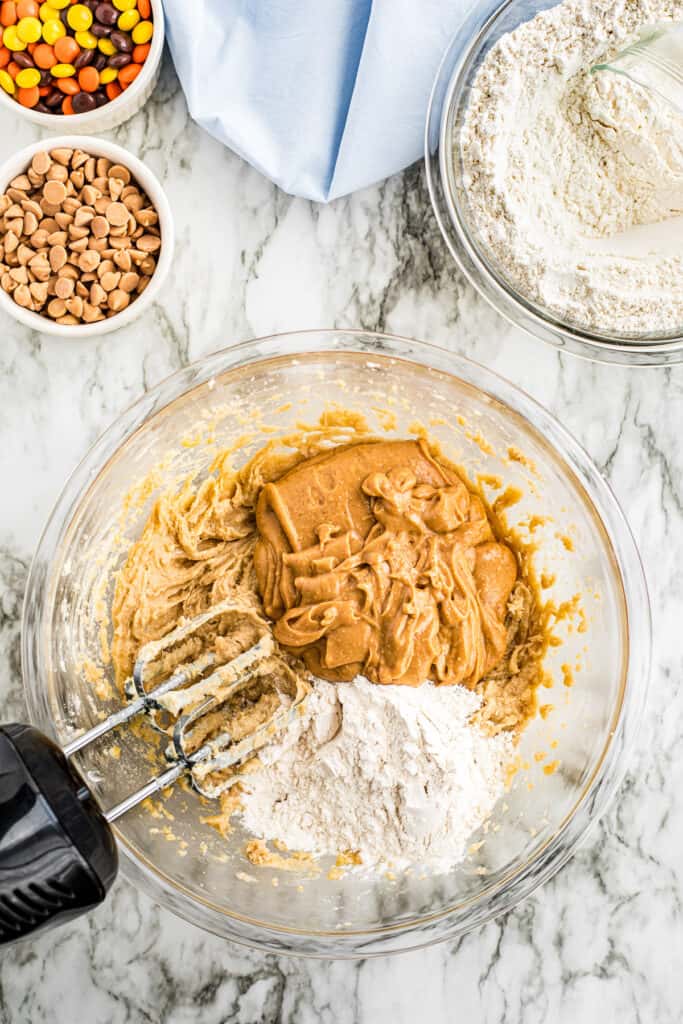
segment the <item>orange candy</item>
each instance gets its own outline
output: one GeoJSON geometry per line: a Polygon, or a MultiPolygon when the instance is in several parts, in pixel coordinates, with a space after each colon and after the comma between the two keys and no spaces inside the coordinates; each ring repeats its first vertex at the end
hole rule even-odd
{"type": "Polygon", "coordinates": [[[80,89],[86,92],[95,92],[99,87],[99,73],[93,66],[86,66],[79,71],[78,76],[78,82],[80,89]]]}
{"type": "Polygon", "coordinates": [[[138,0],[137,6],[140,16],[142,20],[148,20],[151,18],[152,12],[151,4],[150,0],[138,0]]]}
{"type": "Polygon", "coordinates": [[[69,77],[65,78],[59,79],[56,82],[57,88],[65,94],[69,96],[76,95],[80,90],[77,80],[73,77],[69,77]]]}
{"type": "Polygon", "coordinates": [[[106,85],[106,93],[109,100],[112,101],[118,97],[122,92],[121,86],[119,84],[117,80],[106,85]]]}
{"type": "Polygon", "coordinates": [[[140,44],[135,46],[132,52],[132,61],[138,64],[143,64],[149,55],[151,48],[151,44],[140,44]]]}
{"type": "Polygon", "coordinates": [[[71,96],[66,96],[63,101],[61,107],[63,114],[70,115],[74,113],[72,100],[71,96]]]}
{"type": "Polygon", "coordinates": [[[53,48],[56,57],[59,63],[72,64],[75,59],[80,53],[80,47],[73,37],[66,35],[56,41],[53,48]]]}
{"type": "Polygon", "coordinates": [[[8,64],[10,60],[10,52],[5,46],[0,46],[0,69],[5,68],[8,64]]]}
{"type": "Polygon", "coordinates": [[[39,15],[39,4],[33,0],[16,0],[16,9],[18,20],[27,17],[33,17],[37,18],[39,15]]]}
{"type": "Polygon", "coordinates": [[[29,108],[34,108],[39,101],[40,97],[39,88],[34,86],[29,88],[19,88],[17,92],[17,98],[19,103],[23,106],[29,108]]]}
{"type": "Polygon", "coordinates": [[[142,70],[142,65],[135,63],[131,63],[120,70],[118,80],[124,90],[128,88],[142,70]]]}
{"type": "Polygon", "coordinates": [[[3,0],[0,6],[0,24],[4,27],[15,25],[17,21],[17,13],[15,0],[3,0]]]}
{"type": "Polygon", "coordinates": [[[39,86],[39,93],[42,98],[50,94],[51,90],[52,91],[50,86],[39,86]]]}
{"type": "Polygon", "coordinates": [[[7,67],[8,72],[12,78],[14,80],[21,69],[20,66],[11,60],[7,67]]]}
{"type": "Polygon", "coordinates": [[[53,47],[45,43],[42,43],[37,45],[32,55],[36,66],[42,70],[48,70],[58,62],[54,52],[53,47]]]}

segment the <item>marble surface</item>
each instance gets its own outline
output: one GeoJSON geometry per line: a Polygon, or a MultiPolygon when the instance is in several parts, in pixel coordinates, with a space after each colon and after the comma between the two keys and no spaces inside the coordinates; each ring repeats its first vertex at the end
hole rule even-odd
{"type": "MultiPolygon", "coordinates": [[[[0,955],[0,1022],[58,1024],[68,1021],[263,1024],[395,1024],[475,1020],[489,1024],[637,1021],[676,1024],[683,1018],[683,867],[683,699],[680,694],[683,533],[683,369],[632,371],[578,361],[529,339],[500,319],[455,272],[435,227],[420,166],[327,208],[289,198],[191,124],[173,71],[167,64],[153,99],[141,114],[113,135],[151,165],[165,183],[177,219],[178,250],[170,282],[150,315],[128,329],[97,342],[63,343],[28,332],[3,317],[0,326],[0,451],[3,507],[0,519],[0,713],[5,720],[24,716],[19,661],[21,599],[32,552],[52,504],[75,463],[122,408],[171,371],[208,351],[246,338],[288,329],[341,326],[384,330],[429,339],[483,362],[517,382],[552,409],[589,450],[617,492],[640,545],[652,594],[655,641],[651,696],[637,754],[612,810],[561,874],[512,913],[459,942],[393,958],[329,963],[263,956],[203,934],[119,881],[109,901],[88,918],[0,955]]],[[[0,158],[37,137],[18,117],[0,116],[0,158]]]]}

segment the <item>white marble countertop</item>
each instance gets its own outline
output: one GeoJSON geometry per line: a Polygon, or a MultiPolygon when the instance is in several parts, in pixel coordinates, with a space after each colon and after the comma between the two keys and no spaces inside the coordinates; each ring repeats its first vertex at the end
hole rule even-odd
{"type": "MultiPolygon", "coordinates": [[[[469,1020],[491,1024],[600,1024],[615,1020],[678,1024],[683,1017],[683,756],[683,700],[680,690],[683,593],[679,563],[683,561],[683,369],[633,371],[579,361],[529,339],[499,318],[456,273],[435,226],[420,166],[326,208],[288,197],[191,123],[174,73],[168,65],[146,110],[115,133],[115,139],[147,161],[165,183],[177,221],[178,247],[172,276],[153,312],[124,331],[94,342],[64,343],[31,333],[3,317],[0,326],[0,453],[3,494],[0,524],[0,718],[17,720],[24,716],[19,661],[20,610],[26,574],[41,528],[67,476],[101,431],[140,393],[183,364],[215,348],[274,331],[333,326],[377,329],[431,340],[480,360],[521,385],[552,410],[587,448],[615,488],[640,545],[653,600],[655,643],[651,697],[637,756],[611,811],[559,876],[510,914],[459,942],[393,958],[331,963],[281,958],[240,949],[182,922],[120,880],[108,901],[88,918],[0,955],[0,1022],[36,1024],[149,1022],[225,1024],[405,1024],[469,1020]]],[[[0,118],[0,159],[38,136],[35,130],[4,112],[0,118]]]]}

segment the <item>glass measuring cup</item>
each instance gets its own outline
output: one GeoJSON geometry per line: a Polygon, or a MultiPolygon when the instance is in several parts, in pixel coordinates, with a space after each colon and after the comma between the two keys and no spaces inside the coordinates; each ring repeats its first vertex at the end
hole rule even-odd
{"type": "Polygon", "coordinates": [[[623,75],[642,87],[654,93],[683,114],[683,23],[662,23],[645,26],[635,42],[621,51],[609,61],[593,65],[591,72],[609,71],[623,75]]]}

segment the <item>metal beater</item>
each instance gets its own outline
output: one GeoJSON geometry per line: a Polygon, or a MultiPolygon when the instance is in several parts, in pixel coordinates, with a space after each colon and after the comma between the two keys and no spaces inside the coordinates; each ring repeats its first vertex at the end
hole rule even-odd
{"type": "Polygon", "coordinates": [[[233,770],[256,755],[301,713],[309,688],[275,653],[274,642],[266,623],[256,622],[254,642],[234,656],[223,661],[217,651],[221,641],[230,643],[229,618],[244,616],[243,609],[226,600],[179,626],[160,640],[148,643],[140,649],[126,692],[130,702],[61,749],[31,725],[0,725],[0,944],[16,940],[36,930],[55,926],[102,902],[119,868],[116,846],[109,824],[155,793],[167,788],[186,772],[198,793],[213,799],[231,787],[240,777],[233,770]],[[100,809],[87,784],[70,761],[74,754],[145,712],[154,728],[170,738],[165,754],[171,766],[109,810],[100,809]],[[220,713],[246,693],[259,678],[266,681],[271,699],[265,715],[246,735],[232,735],[220,713]]]}

